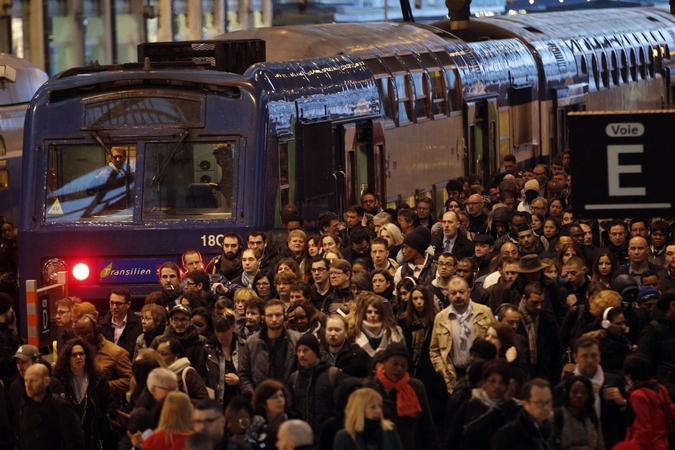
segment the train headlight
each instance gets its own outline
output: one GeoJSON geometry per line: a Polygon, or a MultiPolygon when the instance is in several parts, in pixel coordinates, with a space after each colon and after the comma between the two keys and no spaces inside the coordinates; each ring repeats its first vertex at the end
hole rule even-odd
{"type": "Polygon", "coordinates": [[[57,258],[53,258],[44,263],[42,271],[43,278],[45,283],[50,284],[55,284],[58,282],[57,277],[58,272],[64,271],[67,272],[68,270],[66,263],[64,261],[57,258]]]}
{"type": "Polygon", "coordinates": [[[85,264],[83,263],[79,263],[74,266],[74,267],[72,271],[72,274],[75,279],[81,281],[87,279],[90,273],[89,267],[85,264]]]}

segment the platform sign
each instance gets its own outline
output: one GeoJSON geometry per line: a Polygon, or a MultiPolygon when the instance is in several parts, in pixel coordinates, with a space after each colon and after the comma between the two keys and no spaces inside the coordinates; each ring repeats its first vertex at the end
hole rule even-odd
{"type": "Polygon", "coordinates": [[[669,217],[675,216],[675,192],[672,188],[672,182],[675,178],[675,112],[657,111],[597,112],[570,113],[568,117],[570,136],[570,150],[574,216],[588,218],[669,217]]]}

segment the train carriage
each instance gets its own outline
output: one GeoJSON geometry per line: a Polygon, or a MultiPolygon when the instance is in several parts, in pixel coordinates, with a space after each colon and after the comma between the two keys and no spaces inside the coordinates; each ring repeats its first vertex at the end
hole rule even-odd
{"type": "Polygon", "coordinates": [[[56,271],[85,267],[71,283],[71,293],[93,301],[106,299],[112,286],[127,286],[136,298],[158,288],[155,268],[164,261],[175,260],[189,246],[207,255],[219,254],[222,236],[227,231],[243,232],[254,226],[275,227],[282,204],[296,204],[311,228],[319,211],[341,211],[358,201],[365,188],[380,192],[387,202],[412,201],[423,194],[444,201],[446,180],[472,172],[487,178],[499,168],[503,154],[514,153],[522,165],[543,162],[566,147],[566,112],[582,109],[631,109],[668,107],[673,21],[649,9],[612,11],[619,19],[616,31],[604,22],[596,34],[589,26],[583,39],[572,27],[540,33],[533,30],[550,19],[528,16],[530,29],[495,20],[488,28],[500,31],[499,39],[468,42],[437,28],[411,24],[337,24],[257,30],[196,43],[147,44],[140,49],[138,64],[76,69],[49,81],[34,97],[26,124],[24,166],[24,200],[21,215],[22,248],[21,271],[23,278],[53,283],[56,271]],[[649,26],[630,30],[627,24],[640,14],[658,17],[649,26]],[[266,55],[255,52],[265,41],[266,55]]]}

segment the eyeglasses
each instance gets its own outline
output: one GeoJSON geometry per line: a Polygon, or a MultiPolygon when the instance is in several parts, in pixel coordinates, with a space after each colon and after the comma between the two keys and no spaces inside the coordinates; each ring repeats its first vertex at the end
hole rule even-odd
{"type": "Polygon", "coordinates": [[[154,321],[155,320],[151,317],[141,317],[141,321],[144,322],[150,321],[154,321]]]}
{"type": "Polygon", "coordinates": [[[69,356],[72,358],[85,357],[86,355],[86,353],[84,352],[74,352],[69,356]]]}
{"type": "Polygon", "coordinates": [[[126,302],[112,301],[109,302],[109,303],[111,307],[118,307],[118,308],[123,306],[127,304],[126,302]]]}
{"type": "Polygon", "coordinates": [[[311,271],[315,273],[322,273],[327,271],[327,269],[325,268],[312,268],[311,271]]]}
{"type": "Polygon", "coordinates": [[[174,323],[186,324],[190,321],[189,320],[188,318],[182,318],[172,317],[171,316],[170,321],[174,323]]]}
{"type": "Polygon", "coordinates": [[[64,315],[69,314],[72,312],[70,311],[63,311],[57,310],[56,312],[56,316],[60,316],[64,315]]]}
{"type": "Polygon", "coordinates": [[[437,265],[437,267],[453,267],[456,265],[452,263],[438,262],[437,265]]]}
{"type": "Polygon", "coordinates": [[[196,285],[199,283],[188,281],[187,280],[185,284],[188,286],[191,286],[196,285]]]}
{"type": "Polygon", "coordinates": [[[329,272],[329,276],[332,277],[337,277],[345,274],[345,272],[329,272]]]}

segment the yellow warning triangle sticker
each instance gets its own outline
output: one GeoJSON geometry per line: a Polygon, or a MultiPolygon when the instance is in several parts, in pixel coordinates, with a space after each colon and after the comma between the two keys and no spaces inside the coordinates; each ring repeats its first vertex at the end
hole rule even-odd
{"type": "Polygon", "coordinates": [[[64,213],[61,206],[59,202],[58,197],[50,208],[48,212],[48,214],[59,215],[63,215],[64,213]]]}

